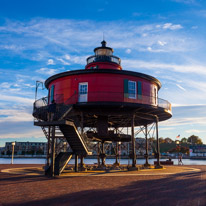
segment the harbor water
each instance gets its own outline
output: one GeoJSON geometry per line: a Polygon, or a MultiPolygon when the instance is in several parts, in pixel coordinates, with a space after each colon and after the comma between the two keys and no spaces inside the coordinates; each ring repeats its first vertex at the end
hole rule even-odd
{"type": "MultiPolygon", "coordinates": [[[[13,163],[16,164],[44,164],[46,163],[46,159],[42,158],[14,158],[13,163]]],[[[184,159],[182,160],[184,165],[206,165],[206,160],[198,160],[184,159]]],[[[11,164],[11,159],[9,158],[0,158],[0,164],[11,164]]],[[[85,157],[84,163],[87,164],[97,164],[97,159],[86,159],[85,157]]],[[[120,164],[125,164],[125,165],[133,163],[131,159],[120,159],[120,164]]],[[[115,159],[106,159],[106,164],[111,164],[115,163],[115,159]]],[[[141,165],[145,163],[145,160],[143,159],[137,159],[137,164],[141,165]]],[[[153,165],[155,160],[156,162],[156,159],[149,159],[149,163],[153,165]]],[[[174,165],[177,165],[178,163],[178,159],[172,159],[173,162],[174,160],[174,165]]],[[[74,159],[71,159],[69,163],[70,164],[74,164],[74,159]]],[[[165,161],[165,159],[161,159],[160,161],[165,161]]]]}

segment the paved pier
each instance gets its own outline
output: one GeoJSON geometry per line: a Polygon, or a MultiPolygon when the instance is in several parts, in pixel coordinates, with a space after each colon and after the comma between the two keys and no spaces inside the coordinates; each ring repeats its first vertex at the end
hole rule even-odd
{"type": "Polygon", "coordinates": [[[65,173],[60,177],[50,179],[42,175],[41,165],[0,165],[0,205],[67,205],[71,206],[86,205],[116,205],[161,206],[206,206],[206,166],[167,166],[166,169],[160,170],[151,170],[124,172],[115,171],[107,172],[100,171],[98,172],[85,172],[77,174],[71,173],[65,173]],[[22,168],[20,169],[13,169],[15,168],[22,168]]]}

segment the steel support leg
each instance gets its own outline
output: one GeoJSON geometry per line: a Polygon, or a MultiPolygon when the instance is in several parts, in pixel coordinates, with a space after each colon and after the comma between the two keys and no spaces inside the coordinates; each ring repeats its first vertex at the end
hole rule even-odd
{"type": "Polygon", "coordinates": [[[162,168],[162,166],[160,164],[160,149],[159,142],[158,127],[158,117],[156,117],[156,141],[157,155],[156,153],[157,159],[157,163],[155,167],[158,168],[162,168]]]}
{"type": "Polygon", "coordinates": [[[101,156],[102,162],[102,166],[105,166],[105,155],[104,146],[104,142],[102,142],[102,152],[101,156]]]}
{"type": "Polygon", "coordinates": [[[146,150],[145,157],[145,162],[144,166],[147,167],[151,165],[148,163],[149,154],[148,153],[148,129],[146,124],[145,126],[145,144],[146,142],[145,147],[145,152],[146,150]]]}
{"type": "MultiPolygon", "coordinates": [[[[81,135],[83,139],[84,137],[83,138],[84,135],[84,116],[82,111],[81,113],[81,135]]],[[[84,167],[84,158],[82,154],[80,157],[80,166],[82,170],[84,167]]]]}
{"type": "Polygon", "coordinates": [[[100,167],[100,142],[98,142],[98,152],[97,150],[98,154],[98,160],[97,158],[98,162],[98,167],[100,167]]]}
{"type": "Polygon", "coordinates": [[[49,126],[48,129],[48,135],[47,150],[47,162],[46,166],[49,167],[50,165],[50,155],[51,147],[50,149],[51,145],[51,126],[49,126]]]}
{"type": "Polygon", "coordinates": [[[78,172],[78,156],[79,155],[75,154],[75,172],[78,172]]]}
{"type": "Polygon", "coordinates": [[[83,155],[81,155],[80,164],[81,169],[85,168],[84,167],[84,159],[83,155]]]}
{"type": "Polygon", "coordinates": [[[55,164],[55,126],[52,126],[52,148],[51,163],[51,176],[54,177],[55,176],[54,172],[55,164]]]}
{"type": "Polygon", "coordinates": [[[115,166],[119,166],[120,165],[118,161],[119,155],[118,150],[119,152],[118,146],[118,142],[116,142],[115,152],[115,156],[116,160],[114,164],[115,166]]]}
{"type": "Polygon", "coordinates": [[[135,143],[134,128],[134,123],[135,115],[132,116],[131,127],[131,131],[132,145],[132,167],[136,167],[136,158],[135,143]]]}

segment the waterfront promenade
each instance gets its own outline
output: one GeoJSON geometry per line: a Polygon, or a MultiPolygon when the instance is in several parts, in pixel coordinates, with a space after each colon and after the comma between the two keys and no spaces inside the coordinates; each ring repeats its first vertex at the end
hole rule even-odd
{"type": "Polygon", "coordinates": [[[206,206],[206,166],[170,166],[163,170],[157,170],[130,172],[121,175],[119,172],[110,173],[86,174],[82,175],[78,174],[74,176],[66,174],[60,177],[50,179],[42,175],[36,168],[40,168],[40,165],[0,165],[0,170],[10,169],[15,168],[34,168],[34,172],[30,169],[24,170],[28,173],[37,172],[32,175],[20,174],[14,174],[16,170],[9,170],[10,172],[14,171],[13,174],[5,172],[0,172],[0,205],[67,205],[71,206],[86,205],[116,205],[161,206],[206,206]]]}

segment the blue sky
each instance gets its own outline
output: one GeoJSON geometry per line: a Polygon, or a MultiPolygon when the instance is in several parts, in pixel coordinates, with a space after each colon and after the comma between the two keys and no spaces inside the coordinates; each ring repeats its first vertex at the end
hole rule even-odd
{"type": "MultiPolygon", "coordinates": [[[[103,32],[109,47],[114,47],[114,54],[122,59],[123,69],[146,73],[159,79],[163,85],[159,92],[159,97],[171,101],[173,108],[173,119],[160,123],[159,136],[175,139],[179,134],[183,137],[188,137],[193,134],[198,135],[206,144],[206,64],[205,60],[206,48],[206,31],[205,27],[206,15],[206,1],[196,0],[130,0],[126,1],[116,0],[90,0],[86,1],[46,0],[42,1],[12,0],[0,0],[0,110],[0,146],[3,146],[5,141],[46,141],[40,128],[33,126],[32,109],[36,79],[43,81],[52,75],[60,72],[84,68],[88,56],[93,55],[93,49],[98,46],[102,40],[103,32]]],[[[39,89],[38,97],[46,96],[47,92],[39,89]]]]}

